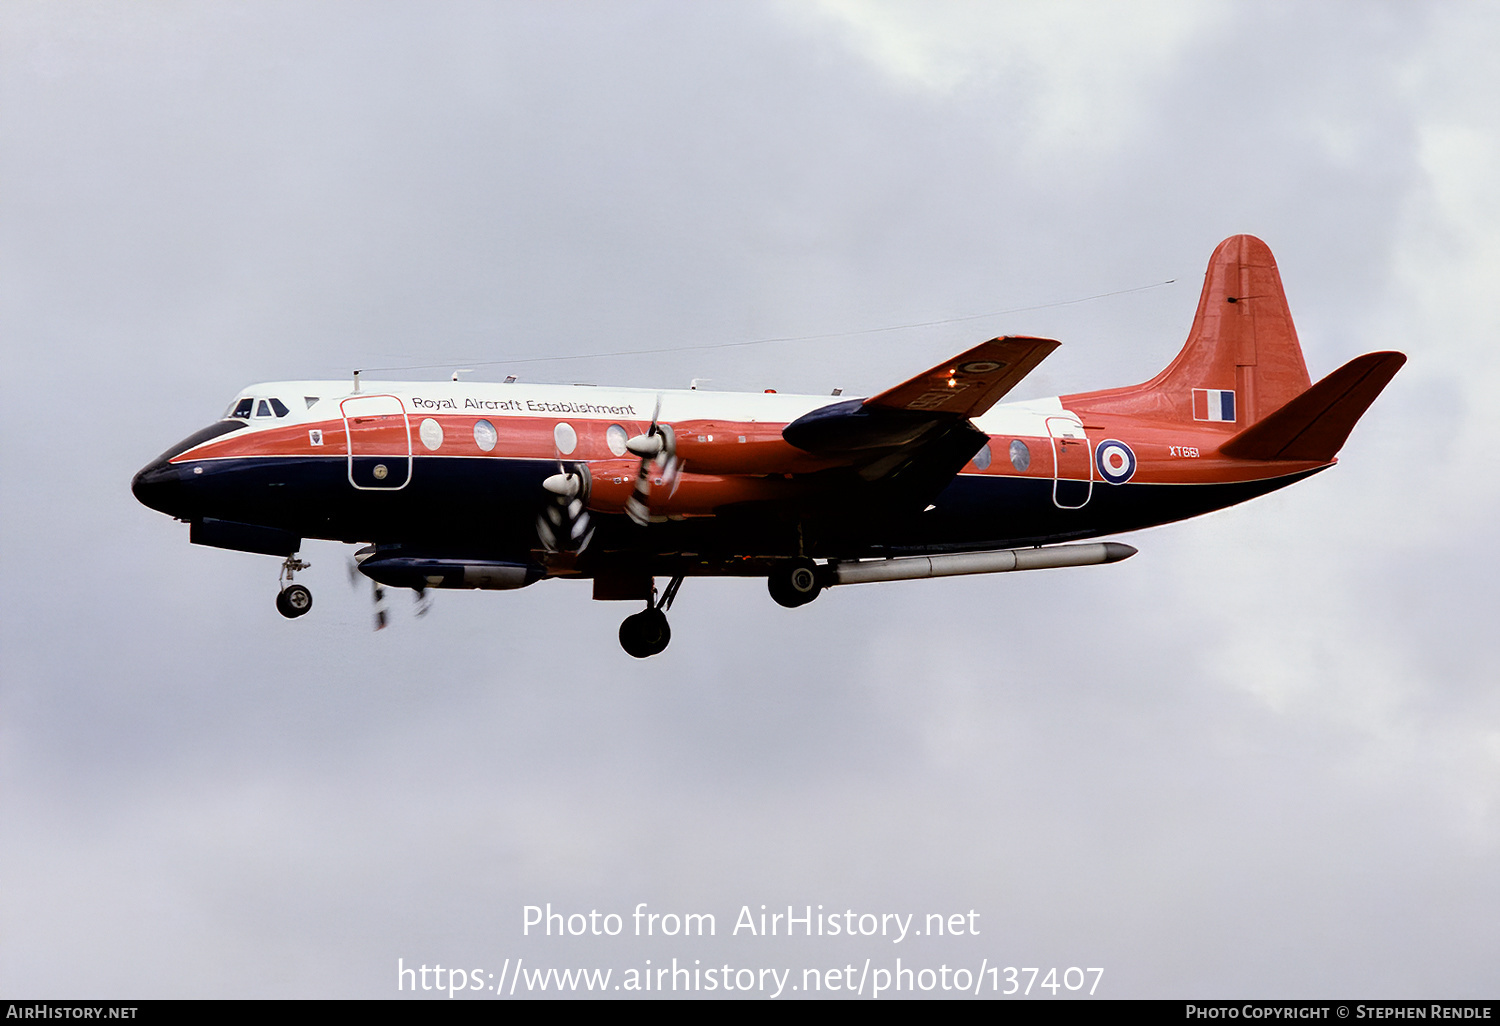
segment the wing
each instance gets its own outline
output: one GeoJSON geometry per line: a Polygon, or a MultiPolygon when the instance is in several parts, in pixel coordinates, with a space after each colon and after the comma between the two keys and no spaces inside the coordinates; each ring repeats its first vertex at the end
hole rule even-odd
{"type": "Polygon", "coordinates": [[[796,447],[825,457],[889,454],[949,429],[963,427],[982,439],[968,419],[985,412],[1060,344],[1048,339],[1001,337],[985,342],[893,388],[865,400],[849,400],[812,411],[785,427],[783,437],[796,447]]]}
{"type": "Polygon", "coordinates": [[[866,400],[864,406],[914,411],[951,413],[969,417],[981,415],[1008,393],[1060,344],[1055,340],[1021,337],[999,337],[983,343],[895,387],[866,400]]]}
{"type": "Polygon", "coordinates": [[[782,434],[793,446],[843,464],[838,470],[826,472],[827,488],[823,499],[830,503],[859,505],[873,513],[872,505],[893,512],[921,509],[942,490],[984,444],[987,437],[969,420],[993,406],[1060,344],[1048,339],[1000,337],[984,343],[902,384],[863,401],[854,399],[820,408],[787,425],[782,434]]]}

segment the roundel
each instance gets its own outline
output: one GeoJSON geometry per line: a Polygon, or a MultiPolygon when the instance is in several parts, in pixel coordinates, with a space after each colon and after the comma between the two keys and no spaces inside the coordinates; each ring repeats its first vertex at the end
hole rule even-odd
{"type": "Polygon", "coordinates": [[[958,369],[966,374],[974,374],[978,375],[991,373],[1007,366],[1004,362],[984,360],[976,360],[959,365],[958,369]]]}
{"type": "Polygon", "coordinates": [[[1117,485],[1122,484],[1130,480],[1136,469],[1137,463],[1135,455],[1128,445],[1118,440],[1108,439],[1099,443],[1096,452],[1096,465],[1103,479],[1109,483],[1117,485]]]}

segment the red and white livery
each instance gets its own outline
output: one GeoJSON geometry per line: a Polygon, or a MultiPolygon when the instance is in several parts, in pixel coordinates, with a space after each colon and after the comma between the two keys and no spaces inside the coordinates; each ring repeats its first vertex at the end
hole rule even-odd
{"type": "Polygon", "coordinates": [[[1371,352],[1311,383],[1272,255],[1262,241],[1244,234],[1224,241],[1213,254],[1188,342],[1164,371],[1140,385],[1020,402],[1000,402],[1059,343],[1025,336],[994,338],[878,395],[859,398],[504,383],[286,381],[252,386],[234,400],[223,418],[169,450],[137,474],[132,489],[143,503],[189,523],[196,543],[285,557],[278,606],[289,618],[308,612],[312,594],[292,580],[303,538],[359,543],[358,569],[381,585],[411,588],[517,588],[548,578],[590,580],[595,598],[644,602],[621,626],[621,643],[635,657],[660,653],[671,637],[665,614],[685,578],[706,575],[766,577],[776,602],[801,606],[829,587],[860,582],[1107,563],[1135,554],[1128,544],[1087,540],[1200,515],[1283,487],[1330,466],[1356,422],[1406,360],[1400,352],[1371,352]]]}

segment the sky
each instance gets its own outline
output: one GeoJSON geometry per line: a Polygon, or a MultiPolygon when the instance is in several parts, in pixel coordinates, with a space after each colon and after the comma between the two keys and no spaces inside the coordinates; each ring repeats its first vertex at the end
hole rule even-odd
{"type": "Polygon", "coordinates": [[[824,988],[943,965],[1006,989],[1005,967],[1056,969],[1057,995],[1125,998],[1493,998],[1500,922],[1500,742],[1493,521],[1500,263],[1500,7],[1492,3],[325,3],[19,3],[0,7],[0,718],[0,994],[24,998],[443,997],[400,968],[463,967],[481,1000],[518,965],[631,972],[668,964],[772,970],[772,986],[696,995],[798,998],[810,969],[824,988]],[[372,632],[368,592],[346,581],[347,546],[307,543],[314,610],[295,622],[274,612],[275,559],[188,545],[186,528],[134,501],[129,478],[162,449],[215,419],[246,384],[405,366],[399,377],[527,380],[868,395],[998,333],[1063,341],[1015,399],[1134,383],[1164,367],[1185,339],[1213,246],[1244,231],[1271,245],[1314,379],[1365,351],[1399,348],[1411,358],[1326,474],[1235,509],[1125,537],[1141,554],[1107,567],[842,588],[787,611],[754,580],[689,580],[672,609],[673,645],[659,658],[631,660],[615,640],[625,607],[556,581],[511,593],[447,593],[419,620],[398,595],[390,629],[372,632]],[[961,918],[962,935],[768,937],[732,927],[762,906],[832,915],[961,918]],[[619,936],[539,936],[527,907],[622,916],[619,936]],[[645,913],[714,915],[714,937],[635,936],[645,913]]]}

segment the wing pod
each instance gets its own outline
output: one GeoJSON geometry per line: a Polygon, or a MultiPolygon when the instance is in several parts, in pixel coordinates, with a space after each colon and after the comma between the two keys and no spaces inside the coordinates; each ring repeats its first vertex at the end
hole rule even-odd
{"type": "Polygon", "coordinates": [[[383,585],[423,590],[430,588],[508,590],[527,586],[544,576],[545,571],[538,565],[494,560],[443,558],[403,554],[389,554],[377,551],[361,559],[357,565],[358,572],[383,585]]]}
{"type": "Polygon", "coordinates": [[[1132,546],[1116,542],[1103,542],[924,556],[909,556],[875,560],[829,562],[824,572],[828,586],[978,574],[1097,565],[1121,561],[1135,555],[1138,551],[1132,546]]]}

